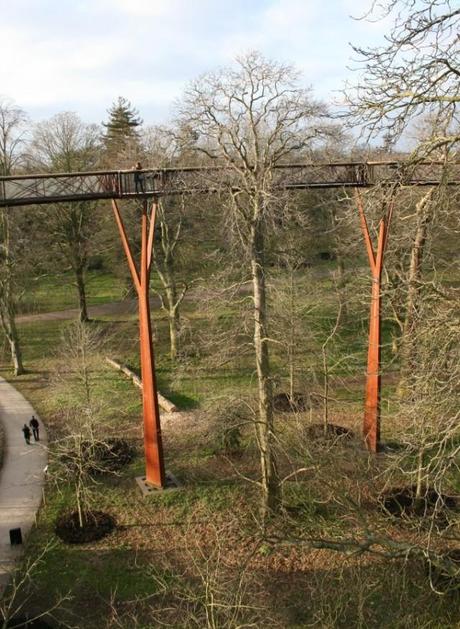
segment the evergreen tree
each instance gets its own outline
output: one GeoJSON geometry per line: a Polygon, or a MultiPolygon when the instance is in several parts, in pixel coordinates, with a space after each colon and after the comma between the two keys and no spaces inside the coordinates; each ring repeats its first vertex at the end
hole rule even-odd
{"type": "Polygon", "coordinates": [[[138,129],[143,123],[142,119],[139,117],[139,113],[125,97],[119,97],[108,110],[109,118],[107,122],[102,123],[106,130],[103,138],[106,151],[106,156],[109,161],[117,160],[118,166],[129,165],[128,163],[124,164],[119,162],[130,162],[134,161],[138,158],[140,149],[140,141],[138,129]]]}

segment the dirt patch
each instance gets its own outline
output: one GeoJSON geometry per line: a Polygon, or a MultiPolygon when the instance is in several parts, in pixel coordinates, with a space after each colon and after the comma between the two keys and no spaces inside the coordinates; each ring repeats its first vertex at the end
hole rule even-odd
{"type": "Polygon", "coordinates": [[[119,471],[126,465],[130,463],[136,454],[136,450],[135,446],[124,439],[116,438],[108,438],[103,441],[86,441],[81,444],[80,451],[72,451],[63,455],[61,459],[68,467],[77,469],[79,465],[84,464],[89,472],[94,475],[119,471]]]}
{"type": "Polygon", "coordinates": [[[60,516],[56,523],[55,530],[57,536],[65,542],[71,544],[75,544],[86,543],[96,541],[105,537],[113,531],[116,525],[114,517],[107,513],[99,511],[84,512],[83,517],[83,527],[80,526],[78,512],[76,511],[70,513],[66,513],[60,516]]]}
{"type": "Polygon", "coordinates": [[[94,455],[98,465],[98,469],[94,471],[111,472],[118,471],[128,464],[133,460],[136,453],[136,448],[126,440],[118,438],[109,438],[103,443],[96,445],[96,451],[94,455]]]}
{"type": "Polygon", "coordinates": [[[275,395],[273,399],[273,407],[276,412],[301,412],[306,410],[309,406],[308,397],[302,393],[296,392],[291,396],[287,393],[283,392],[275,395]]]}
{"type": "Polygon", "coordinates": [[[407,517],[421,518],[434,515],[440,519],[445,518],[447,511],[457,511],[459,504],[457,498],[443,494],[432,488],[425,489],[421,497],[416,496],[416,486],[403,487],[391,488],[383,493],[379,498],[379,502],[382,508],[388,513],[396,517],[402,518],[407,517]]]}
{"type": "Polygon", "coordinates": [[[355,438],[355,433],[350,429],[336,424],[328,423],[325,427],[324,423],[310,424],[305,430],[305,434],[307,438],[316,441],[324,440],[329,442],[338,440],[343,441],[348,441],[355,438]]]}

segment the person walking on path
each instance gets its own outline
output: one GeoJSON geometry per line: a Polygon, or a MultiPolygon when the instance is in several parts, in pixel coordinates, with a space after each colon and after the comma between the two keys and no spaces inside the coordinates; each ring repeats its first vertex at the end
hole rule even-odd
{"type": "Polygon", "coordinates": [[[30,403],[8,382],[0,376],[0,413],[5,435],[4,456],[0,477],[0,597],[4,596],[5,589],[10,581],[13,591],[15,586],[13,580],[17,569],[21,564],[25,543],[36,521],[36,514],[43,499],[43,492],[45,481],[44,469],[48,461],[48,449],[44,447],[47,442],[46,428],[30,403]],[[24,425],[30,432],[29,421],[34,414],[40,423],[40,441],[33,445],[26,445],[23,429],[24,425]],[[24,542],[22,546],[11,545],[10,531],[15,528],[20,528],[24,542]]]}
{"type": "Polygon", "coordinates": [[[26,425],[28,424],[24,424],[22,431],[23,432],[26,444],[30,445],[30,441],[31,433],[29,426],[26,425]]]}
{"type": "Polygon", "coordinates": [[[35,441],[39,441],[39,423],[37,419],[33,414],[32,417],[29,423],[30,428],[31,427],[35,441]]]}

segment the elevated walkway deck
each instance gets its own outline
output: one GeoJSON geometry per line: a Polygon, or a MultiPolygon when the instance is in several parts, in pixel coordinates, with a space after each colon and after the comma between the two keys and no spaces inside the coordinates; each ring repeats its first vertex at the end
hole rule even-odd
{"type": "MultiPolygon", "coordinates": [[[[230,168],[218,166],[214,167],[188,167],[119,171],[104,171],[61,173],[37,173],[0,177],[0,207],[10,207],[65,202],[89,201],[103,199],[141,199],[165,195],[210,193],[238,188],[238,178],[230,168]]],[[[381,161],[377,162],[322,162],[279,164],[274,169],[273,189],[299,190],[303,189],[349,187],[366,187],[378,185],[433,186],[443,181],[451,185],[460,185],[460,163],[428,162],[381,161]]]]}

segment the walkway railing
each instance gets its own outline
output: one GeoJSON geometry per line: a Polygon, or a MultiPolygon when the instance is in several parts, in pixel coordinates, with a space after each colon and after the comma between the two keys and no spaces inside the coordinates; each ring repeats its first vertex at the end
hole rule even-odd
{"type": "MultiPolygon", "coordinates": [[[[72,201],[76,202],[110,198],[150,197],[171,194],[200,193],[213,192],[239,186],[238,177],[231,169],[224,167],[184,167],[175,168],[116,171],[106,171],[40,174],[29,174],[0,177],[0,207],[30,205],[72,201]]],[[[428,162],[411,163],[402,161],[383,161],[379,162],[297,163],[276,165],[273,188],[289,190],[315,188],[357,187],[398,184],[410,186],[438,185],[442,180],[451,185],[460,185],[460,163],[428,162]]]]}

